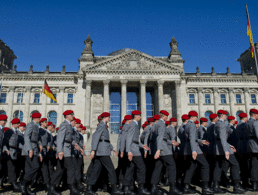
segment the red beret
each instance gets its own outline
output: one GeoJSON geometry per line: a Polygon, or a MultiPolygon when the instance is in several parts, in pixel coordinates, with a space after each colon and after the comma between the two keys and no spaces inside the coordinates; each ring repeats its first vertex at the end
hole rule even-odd
{"type": "Polygon", "coordinates": [[[122,130],[123,126],[120,126],[120,130],[122,130]]]}
{"type": "Polygon", "coordinates": [[[145,124],[144,125],[143,123],[142,128],[145,128],[145,124]]]}
{"type": "Polygon", "coordinates": [[[181,119],[186,120],[190,119],[188,118],[190,117],[186,114],[185,114],[181,116],[181,119]]]}
{"type": "Polygon", "coordinates": [[[64,112],[63,113],[64,116],[72,114],[73,116],[73,111],[71,110],[67,110],[64,112]]]}
{"type": "Polygon", "coordinates": [[[217,113],[219,114],[223,114],[227,115],[227,112],[223,110],[218,110],[217,113]]]}
{"type": "Polygon", "coordinates": [[[193,123],[198,124],[199,124],[199,121],[197,120],[193,123]]]}
{"type": "Polygon", "coordinates": [[[198,116],[198,113],[194,111],[191,111],[187,114],[190,116],[198,116]]]}
{"type": "Polygon", "coordinates": [[[52,124],[54,128],[56,127],[54,126],[56,125],[52,124]]]}
{"type": "Polygon", "coordinates": [[[8,116],[7,118],[7,115],[0,115],[0,120],[7,120],[8,116]]]}
{"type": "Polygon", "coordinates": [[[76,121],[76,119],[77,118],[73,117],[72,121],[76,121]]]}
{"type": "Polygon", "coordinates": [[[166,121],[165,123],[166,125],[170,125],[170,121],[166,121]]]}
{"type": "Polygon", "coordinates": [[[84,126],[83,125],[82,130],[86,130],[86,127],[84,126]]]}
{"type": "Polygon", "coordinates": [[[131,120],[132,118],[132,116],[131,115],[127,115],[123,118],[126,120],[131,120]]]}
{"type": "Polygon", "coordinates": [[[48,126],[53,125],[53,123],[52,122],[48,122],[47,125],[48,126]]]}
{"type": "Polygon", "coordinates": [[[103,112],[101,115],[102,118],[109,117],[110,117],[110,113],[106,112],[103,112]]]}
{"type": "Polygon", "coordinates": [[[3,128],[4,132],[5,132],[10,129],[9,127],[5,127],[3,128]]]}
{"type": "Polygon", "coordinates": [[[203,117],[199,119],[201,120],[199,121],[204,122],[208,122],[208,119],[204,117],[203,117]]]}
{"type": "Polygon", "coordinates": [[[256,109],[250,109],[250,112],[252,112],[256,114],[258,114],[258,110],[256,109]]]}
{"type": "Polygon", "coordinates": [[[83,128],[83,126],[84,125],[80,124],[79,128],[83,128]]]}
{"type": "Polygon", "coordinates": [[[30,116],[33,118],[41,118],[41,114],[39,113],[34,113],[30,116]]]}
{"type": "Polygon", "coordinates": [[[243,112],[238,115],[240,118],[244,118],[247,117],[247,114],[243,112]]]}
{"type": "Polygon", "coordinates": [[[100,114],[98,117],[98,120],[102,120],[102,116],[100,114]]]}
{"type": "Polygon", "coordinates": [[[235,120],[235,117],[233,116],[228,116],[227,119],[230,120],[235,120]]]}
{"type": "Polygon", "coordinates": [[[168,116],[170,114],[165,110],[160,110],[160,114],[161,113],[165,115],[168,116]]]}
{"type": "MultiPolygon", "coordinates": [[[[41,118],[40,123],[48,120],[47,119],[47,118],[41,118]]],[[[38,118],[38,117],[37,116],[37,118],[38,118]]]]}
{"type": "Polygon", "coordinates": [[[150,122],[154,122],[154,119],[152,118],[148,118],[147,121],[150,122]]]}
{"type": "Polygon", "coordinates": [[[144,123],[147,127],[149,124],[149,122],[147,121],[144,123]]]}
{"type": "Polygon", "coordinates": [[[122,124],[125,124],[125,120],[124,121],[123,119],[122,124]]]}
{"type": "Polygon", "coordinates": [[[158,114],[157,114],[153,116],[154,121],[155,120],[159,120],[160,118],[158,114]]]}
{"type": "Polygon", "coordinates": [[[80,119],[76,119],[76,123],[79,124],[81,123],[81,120],[80,119]]]}
{"type": "Polygon", "coordinates": [[[217,114],[213,113],[214,114],[210,114],[209,117],[210,119],[214,119],[218,117],[217,114]]]}
{"type": "Polygon", "coordinates": [[[235,121],[235,124],[238,124],[238,121],[235,121]]]}
{"type": "Polygon", "coordinates": [[[107,128],[110,126],[106,125],[107,128]]]}
{"type": "Polygon", "coordinates": [[[172,122],[177,122],[177,119],[172,117],[170,120],[172,122]]]}
{"type": "Polygon", "coordinates": [[[130,113],[133,115],[141,115],[141,111],[135,110],[130,113]]]}
{"type": "Polygon", "coordinates": [[[16,118],[12,119],[11,123],[13,124],[17,124],[20,123],[20,119],[16,118]]]}
{"type": "Polygon", "coordinates": [[[56,129],[56,132],[58,132],[59,128],[58,126],[56,129]]]}
{"type": "Polygon", "coordinates": [[[21,121],[20,126],[26,127],[26,123],[22,122],[21,121]]]}

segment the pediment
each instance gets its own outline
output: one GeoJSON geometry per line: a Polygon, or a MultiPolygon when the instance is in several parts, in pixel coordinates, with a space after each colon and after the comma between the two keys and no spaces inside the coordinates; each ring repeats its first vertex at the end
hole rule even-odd
{"type": "Polygon", "coordinates": [[[81,70],[88,72],[95,71],[105,71],[103,72],[110,71],[139,71],[166,72],[170,72],[174,74],[179,74],[184,72],[184,69],[180,67],[167,62],[156,58],[141,52],[134,49],[104,60],[95,64],[86,67],[81,70]]]}

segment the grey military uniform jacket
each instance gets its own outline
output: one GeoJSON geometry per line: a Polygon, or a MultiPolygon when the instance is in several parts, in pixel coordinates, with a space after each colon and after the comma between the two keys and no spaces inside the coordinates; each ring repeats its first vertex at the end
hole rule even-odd
{"type": "Polygon", "coordinates": [[[130,123],[128,129],[126,143],[126,151],[127,153],[132,152],[133,156],[141,156],[140,149],[141,147],[142,149],[143,145],[141,142],[139,142],[140,131],[138,125],[136,121],[134,121],[130,123]]]}
{"type": "Polygon", "coordinates": [[[5,131],[4,135],[3,146],[4,158],[7,159],[17,160],[17,152],[19,145],[19,140],[17,130],[13,129],[15,128],[11,128],[6,131],[5,131]],[[8,150],[9,151],[9,155],[4,151],[8,150]]]}
{"type": "Polygon", "coordinates": [[[214,150],[214,154],[219,155],[225,155],[225,152],[230,152],[230,154],[233,154],[233,152],[231,148],[230,149],[230,145],[227,141],[228,136],[227,133],[227,127],[225,123],[226,122],[222,120],[218,120],[218,121],[215,125],[214,132],[215,138],[216,142],[215,140],[214,150]]]}
{"type": "Polygon", "coordinates": [[[75,157],[76,153],[75,152],[76,149],[75,149],[73,144],[74,140],[75,133],[70,123],[66,120],[65,120],[60,124],[58,133],[57,138],[57,149],[56,147],[57,154],[58,156],[58,153],[62,152],[64,153],[64,157],[75,157]]]}
{"type": "MultiPolygon", "coordinates": [[[[207,142],[208,138],[207,135],[207,131],[205,127],[201,125],[200,126],[198,129],[198,139],[202,140],[206,140],[207,142]]],[[[204,152],[208,152],[208,147],[207,145],[203,145],[201,142],[200,147],[203,153],[204,152]]]]}
{"type": "Polygon", "coordinates": [[[241,154],[247,153],[247,144],[248,138],[246,130],[246,126],[245,122],[241,121],[240,121],[236,129],[236,138],[237,140],[236,145],[235,147],[237,151],[235,152],[239,153],[243,153],[241,154]]]}
{"type": "Polygon", "coordinates": [[[19,143],[18,150],[17,151],[18,155],[21,155],[22,151],[22,149],[24,146],[24,134],[19,130],[17,130],[18,137],[19,143]]]}
{"type": "MultiPolygon", "coordinates": [[[[150,147],[150,143],[151,133],[151,126],[150,125],[144,130],[145,132],[144,143],[143,144],[148,146],[149,147],[150,147]]],[[[150,152],[149,153],[150,155],[150,152]]]]}
{"type": "Polygon", "coordinates": [[[150,141],[150,147],[149,154],[151,155],[155,155],[155,154],[157,150],[157,142],[156,144],[157,138],[157,123],[154,123],[153,127],[152,125],[150,132],[150,136],[149,134],[150,138],[149,137],[150,141]]]}
{"type": "Polygon", "coordinates": [[[227,131],[228,137],[227,142],[231,145],[235,147],[236,147],[236,130],[234,126],[230,124],[229,123],[227,127],[227,131]]]}
{"type": "Polygon", "coordinates": [[[117,143],[117,152],[120,152],[121,141],[121,137],[123,130],[124,126],[120,131],[118,136],[117,143]]]}
{"type": "Polygon", "coordinates": [[[43,158],[50,157],[49,154],[48,150],[47,152],[47,148],[48,146],[50,150],[52,144],[51,143],[51,138],[49,134],[46,129],[45,129],[41,127],[39,129],[40,142],[41,140],[42,146],[43,148],[41,153],[43,157],[43,158]]]}
{"type": "MultiPolygon", "coordinates": [[[[76,127],[73,127],[74,135],[72,144],[75,145],[76,143],[79,147],[79,149],[83,149],[82,148],[80,145],[80,131],[79,133],[76,127]]],[[[81,155],[79,150],[76,150],[75,148],[75,156],[78,157],[81,155]]]]}
{"type": "Polygon", "coordinates": [[[24,147],[22,149],[22,155],[27,156],[25,155],[29,155],[28,151],[33,150],[33,155],[37,155],[35,156],[41,155],[40,152],[39,146],[41,146],[42,145],[39,134],[39,128],[37,124],[33,121],[29,123],[28,123],[26,127],[26,130],[24,136],[24,147]]]}
{"type": "Polygon", "coordinates": [[[121,152],[125,152],[126,148],[126,141],[127,135],[129,128],[129,124],[125,123],[122,129],[120,139],[120,149],[119,147],[120,151],[121,152]]]}
{"type": "Polygon", "coordinates": [[[3,128],[4,127],[0,126],[0,159],[2,155],[2,149],[3,145],[4,133],[3,128]]]}
{"type": "Polygon", "coordinates": [[[168,138],[168,142],[167,142],[172,149],[173,154],[174,153],[178,153],[179,151],[178,147],[173,145],[172,146],[172,141],[177,141],[177,136],[175,127],[174,127],[170,125],[167,129],[168,130],[168,134],[170,138],[169,140],[168,138]]]}
{"type": "Polygon", "coordinates": [[[184,131],[185,129],[185,125],[187,124],[181,123],[183,124],[179,127],[178,136],[180,140],[180,144],[179,148],[180,146],[179,151],[179,155],[185,155],[184,152],[184,150],[186,142],[184,131]]]}
{"type": "Polygon", "coordinates": [[[110,143],[109,132],[107,128],[106,123],[103,121],[101,121],[97,127],[96,131],[93,133],[92,138],[92,151],[95,151],[96,156],[110,156],[113,149],[113,147],[110,143]]]}
{"type": "Polygon", "coordinates": [[[198,139],[198,131],[196,127],[194,122],[191,120],[189,120],[185,127],[185,131],[184,131],[186,142],[184,151],[184,155],[192,155],[192,152],[197,152],[197,154],[203,154],[202,150],[200,149],[199,144],[201,144],[202,140],[198,139]]]}
{"type": "Polygon", "coordinates": [[[215,137],[214,131],[215,127],[215,123],[211,122],[207,127],[207,140],[210,144],[208,147],[208,153],[210,154],[214,154],[215,140],[216,142],[215,137]]]}
{"type": "Polygon", "coordinates": [[[247,151],[253,153],[258,153],[258,121],[251,117],[246,124],[246,132],[248,137],[247,146],[247,151]]]}

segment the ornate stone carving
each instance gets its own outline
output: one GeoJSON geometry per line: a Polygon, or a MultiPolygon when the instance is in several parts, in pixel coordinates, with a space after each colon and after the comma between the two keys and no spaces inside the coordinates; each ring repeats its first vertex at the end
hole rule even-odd
{"type": "Polygon", "coordinates": [[[32,74],[33,72],[33,65],[30,65],[30,71],[29,69],[28,74],[32,74]]]}
{"type": "Polygon", "coordinates": [[[216,74],[213,66],[212,69],[212,74],[211,72],[212,76],[216,76],[216,74]]]}
{"type": "Polygon", "coordinates": [[[64,86],[59,86],[59,88],[60,92],[64,92],[65,88],[64,86]]]}
{"type": "Polygon", "coordinates": [[[22,87],[17,87],[16,89],[15,87],[15,92],[24,92],[26,90],[22,87]]]}
{"type": "Polygon", "coordinates": [[[165,81],[163,80],[158,80],[157,82],[159,87],[163,86],[165,81]]]}
{"type": "Polygon", "coordinates": [[[65,74],[66,73],[65,66],[64,64],[61,72],[61,74],[65,74]]]}
{"type": "Polygon", "coordinates": [[[148,80],[140,80],[140,84],[142,85],[146,85],[147,81],[148,80]]]}
{"type": "Polygon", "coordinates": [[[34,87],[30,90],[35,93],[39,93],[42,92],[42,88],[38,87],[34,87]]]}
{"type": "Polygon", "coordinates": [[[227,67],[227,73],[226,73],[229,77],[231,74],[229,70],[229,67],[227,67]]]}
{"type": "Polygon", "coordinates": [[[105,85],[109,85],[110,81],[111,80],[104,80],[103,83],[105,85]]]}
{"type": "Polygon", "coordinates": [[[196,70],[196,75],[199,76],[201,75],[199,69],[199,67],[197,67],[196,70]]]}
{"type": "Polygon", "coordinates": [[[16,71],[17,67],[17,65],[14,65],[14,69],[12,71],[13,74],[17,73],[17,69],[16,71]]]}
{"type": "Polygon", "coordinates": [[[120,80],[121,84],[127,84],[128,82],[128,80],[120,80]]]}
{"type": "Polygon", "coordinates": [[[92,80],[86,80],[86,86],[91,86],[92,82],[92,80]]]}
{"type": "Polygon", "coordinates": [[[85,47],[85,48],[82,53],[83,54],[93,54],[92,47],[93,42],[90,37],[89,35],[88,35],[86,40],[84,41],[85,47]]]}
{"type": "Polygon", "coordinates": [[[46,66],[45,74],[49,74],[49,65],[46,66]]]}

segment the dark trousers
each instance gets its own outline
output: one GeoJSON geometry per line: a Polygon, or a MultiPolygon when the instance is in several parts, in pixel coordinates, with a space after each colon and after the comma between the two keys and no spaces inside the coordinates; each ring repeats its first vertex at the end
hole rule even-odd
{"type": "Polygon", "coordinates": [[[37,173],[40,167],[39,162],[39,157],[35,155],[34,154],[32,158],[28,157],[30,156],[25,156],[25,169],[24,180],[26,181],[30,181],[34,178],[36,178],[37,173]]]}
{"type": "Polygon", "coordinates": [[[82,181],[82,176],[81,172],[82,164],[83,160],[82,162],[83,157],[76,157],[76,160],[77,164],[75,168],[75,180],[77,183],[82,181]]]}
{"type": "Polygon", "coordinates": [[[51,178],[53,173],[54,173],[54,163],[55,165],[54,161],[57,160],[53,157],[49,158],[48,157],[47,163],[49,175],[50,179],[51,178]]]}
{"type": "Polygon", "coordinates": [[[155,162],[154,155],[148,155],[146,159],[146,164],[145,162],[146,168],[146,184],[150,184],[151,182],[152,174],[154,170],[155,166],[155,162]]]}
{"type": "Polygon", "coordinates": [[[114,166],[111,160],[110,156],[95,156],[95,157],[93,160],[93,165],[89,179],[88,184],[88,185],[92,186],[95,185],[98,179],[103,167],[107,170],[108,174],[109,182],[110,180],[111,185],[115,185],[117,183],[117,179],[114,166]]]}
{"type": "Polygon", "coordinates": [[[176,166],[173,155],[169,155],[165,156],[162,156],[158,159],[157,159],[155,163],[155,167],[153,172],[151,180],[151,184],[158,184],[160,180],[161,173],[163,165],[166,167],[166,171],[168,175],[168,179],[170,183],[174,183],[176,179],[176,166]]]}
{"type": "Polygon", "coordinates": [[[56,168],[56,169],[53,173],[51,177],[51,184],[55,185],[59,185],[61,181],[62,177],[64,173],[64,165],[63,160],[61,160],[57,159],[56,168]]]}
{"type": "Polygon", "coordinates": [[[49,158],[45,157],[42,162],[40,162],[41,169],[41,173],[43,177],[43,182],[44,184],[48,184],[50,181],[50,176],[49,172],[48,165],[49,158]]]}
{"type": "Polygon", "coordinates": [[[17,176],[16,174],[18,166],[16,165],[18,165],[17,160],[8,159],[7,161],[7,165],[8,171],[7,169],[8,177],[8,183],[16,182],[17,180],[17,176]]]}
{"type": "Polygon", "coordinates": [[[142,156],[133,156],[132,162],[128,160],[125,176],[123,184],[126,186],[130,186],[133,177],[134,171],[134,167],[136,167],[136,171],[137,179],[138,184],[145,184],[146,170],[146,169],[142,156]]]}
{"type": "Polygon", "coordinates": [[[250,158],[249,159],[249,154],[245,153],[241,154],[236,154],[236,157],[238,161],[240,169],[240,175],[242,179],[243,184],[244,183],[248,183],[249,169],[249,164],[248,162],[250,158]]]}
{"type": "Polygon", "coordinates": [[[16,177],[19,178],[20,181],[23,180],[25,169],[24,171],[25,165],[25,158],[26,157],[22,156],[19,155],[17,159],[17,162],[19,162],[15,165],[17,166],[16,172],[17,170],[16,175],[16,177]]]}
{"type": "Polygon", "coordinates": [[[217,182],[219,182],[221,179],[222,170],[223,166],[223,162],[226,161],[229,163],[231,170],[231,174],[234,181],[240,181],[239,165],[236,159],[234,154],[231,154],[229,159],[228,161],[225,157],[225,155],[216,155],[215,163],[215,167],[213,175],[213,180],[217,182]]]}
{"type": "Polygon", "coordinates": [[[258,182],[258,153],[251,153],[251,181],[254,182],[258,182]]]}
{"type": "Polygon", "coordinates": [[[118,165],[116,172],[117,172],[117,177],[119,182],[123,182],[125,174],[128,161],[128,159],[127,155],[124,155],[122,159],[120,156],[120,152],[119,154],[118,165]]]}
{"type": "Polygon", "coordinates": [[[196,160],[193,160],[192,156],[190,155],[187,156],[185,162],[186,169],[184,181],[185,184],[190,184],[195,170],[199,164],[201,167],[201,177],[203,182],[208,182],[209,180],[209,165],[206,159],[203,154],[198,154],[196,160]]]}

